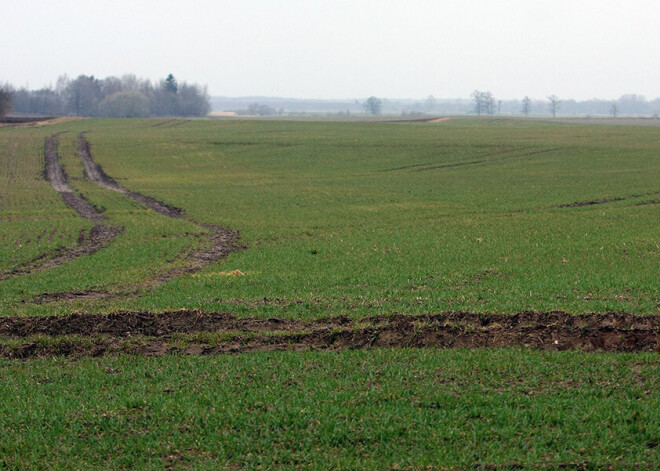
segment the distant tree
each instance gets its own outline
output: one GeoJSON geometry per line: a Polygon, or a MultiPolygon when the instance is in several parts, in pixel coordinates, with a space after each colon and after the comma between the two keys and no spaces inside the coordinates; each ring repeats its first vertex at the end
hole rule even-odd
{"type": "Polygon", "coordinates": [[[363,106],[366,112],[373,115],[380,115],[382,106],[382,101],[375,96],[371,96],[364,102],[363,106]]]}
{"type": "Polygon", "coordinates": [[[549,103],[549,108],[552,114],[553,118],[555,118],[561,103],[560,99],[555,95],[554,94],[548,97],[549,103]]]}
{"type": "Polygon", "coordinates": [[[160,86],[153,92],[152,114],[158,116],[176,116],[180,114],[179,100],[177,94],[179,87],[173,75],[169,74],[166,79],[160,81],[160,86]]]}
{"type": "Polygon", "coordinates": [[[172,74],[170,73],[167,77],[164,82],[164,89],[168,92],[175,94],[178,92],[178,85],[176,80],[172,74]]]}
{"type": "Polygon", "coordinates": [[[99,80],[91,76],[80,75],[79,77],[69,83],[65,90],[66,100],[66,105],[68,112],[77,116],[96,116],[98,113],[98,104],[100,100],[101,90],[99,80]]]}
{"type": "Polygon", "coordinates": [[[179,115],[184,116],[204,116],[208,114],[210,110],[210,105],[209,98],[206,87],[202,87],[195,85],[190,85],[184,82],[178,86],[178,105],[179,115]]]}
{"type": "Polygon", "coordinates": [[[121,80],[118,77],[110,76],[100,81],[100,92],[101,100],[108,96],[118,92],[122,91],[123,88],[121,80]]]}
{"type": "Polygon", "coordinates": [[[648,113],[650,110],[649,103],[643,95],[630,94],[626,94],[621,96],[618,100],[618,104],[621,113],[628,114],[635,114],[639,115],[648,113]]]}
{"type": "Polygon", "coordinates": [[[495,99],[493,95],[490,91],[483,92],[483,91],[476,90],[472,93],[471,97],[474,103],[474,109],[479,117],[482,113],[486,113],[488,115],[493,115],[495,111],[495,99]]]}
{"type": "Polygon", "coordinates": [[[248,115],[269,116],[274,115],[278,112],[275,109],[267,105],[261,105],[257,102],[249,104],[246,112],[248,115]]]}
{"type": "Polygon", "coordinates": [[[495,100],[493,94],[489,91],[483,93],[483,100],[485,108],[487,115],[491,116],[494,114],[495,108],[495,100]]]}
{"type": "Polygon", "coordinates": [[[150,112],[149,104],[149,100],[142,92],[135,90],[126,90],[117,92],[108,96],[101,101],[99,105],[99,110],[101,115],[106,117],[125,118],[129,118],[148,117],[150,112]]]}
{"type": "Polygon", "coordinates": [[[4,118],[12,109],[12,93],[10,87],[7,85],[0,87],[0,118],[4,118]]]}
{"type": "Polygon", "coordinates": [[[611,103],[610,113],[611,113],[613,118],[616,118],[618,113],[618,105],[616,101],[615,101],[611,103]]]}
{"type": "Polygon", "coordinates": [[[531,111],[532,107],[531,106],[531,99],[527,96],[526,95],[522,101],[522,113],[527,117],[531,111]]]}
{"type": "Polygon", "coordinates": [[[480,116],[485,109],[485,105],[483,99],[483,92],[478,91],[480,90],[475,90],[471,95],[471,97],[474,103],[474,109],[478,116],[480,116]]]}

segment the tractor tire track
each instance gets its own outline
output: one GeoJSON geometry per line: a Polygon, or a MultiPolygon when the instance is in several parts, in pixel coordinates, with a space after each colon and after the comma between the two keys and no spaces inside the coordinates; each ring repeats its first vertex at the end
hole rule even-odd
{"type": "Polygon", "coordinates": [[[420,172],[443,169],[463,166],[478,165],[476,164],[496,162],[506,160],[527,157],[567,150],[567,148],[556,148],[541,150],[512,155],[510,151],[492,153],[480,156],[480,159],[471,161],[437,165],[429,167],[419,168],[415,171],[420,172]],[[491,159],[485,157],[491,157],[493,156],[502,156],[491,159]]]}
{"type": "Polygon", "coordinates": [[[56,267],[67,263],[77,258],[93,254],[109,244],[113,239],[123,232],[124,228],[120,226],[112,226],[107,224],[105,216],[86,199],[81,195],[73,191],[68,184],[68,176],[59,161],[59,157],[57,153],[57,134],[45,138],[44,155],[45,160],[44,177],[50,184],[55,191],[59,192],[64,202],[80,216],[95,223],[88,234],[86,230],[81,231],[78,237],[78,246],[70,249],[60,249],[47,253],[41,254],[37,257],[20,265],[12,270],[0,275],[0,281],[17,276],[24,275],[56,267]]]}
{"type": "Polygon", "coordinates": [[[175,269],[153,280],[156,283],[162,283],[181,276],[194,273],[200,270],[205,266],[221,259],[233,252],[244,247],[238,244],[239,233],[233,230],[210,224],[202,224],[187,217],[180,208],[173,207],[155,199],[127,189],[121,186],[111,177],[93,159],[89,143],[85,138],[84,133],[80,133],[78,137],[77,147],[79,156],[82,160],[86,177],[102,187],[129,196],[142,205],[164,216],[185,221],[204,229],[208,247],[197,250],[187,256],[188,262],[187,266],[175,269]]]}
{"type": "Polygon", "coordinates": [[[170,353],[199,355],[278,350],[331,350],[385,348],[519,348],[615,352],[660,351],[660,316],[639,316],[627,313],[597,313],[574,315],[563,312],[523,312],[511,315],[452,312],[442,314],[378,316],[356,319],[340,316],[308,321],[280,318],[236,317],[230,314],[182,310],[157,314],[148,312],[119,312],[107,315],[81,314],[32,318],[0,317],[0,336],[14,341],[0,344],[0,358],[30,358],[44,356],[67,356],[80,357],[127,353],[154,356],[170,353]],[[223,332],[227,335],[214,342],[201,340],[194,333],[223,332]],[[193,335],[183,343],[175,341],[183,335],[193,335]]]}

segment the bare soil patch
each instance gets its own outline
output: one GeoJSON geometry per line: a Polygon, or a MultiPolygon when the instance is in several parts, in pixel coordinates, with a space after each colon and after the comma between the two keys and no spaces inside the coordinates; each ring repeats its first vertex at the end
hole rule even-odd
{"type": "Polygon", "coordinates": [[[514,347],[555,350],[603,351],[608,352],[660,351],[660,316],[638,316],[627,313],[599,313],[576,315],[560,312],[524,312],[512,315],[464,313],[458,312],[417,316],[396,315],[371,317],[356,320],[343,316],[307,321],[279,318],[236,317],[230,314],[183,310],[158,314],[146,312],[119,312],[107,315],[80,314],[34,318],[0,317],[0,337],[29,340],[34,336],[41,336],[39,340],[0,345],[0,356],[7,358],[28,358],[40,356],[66,355],[75,357],[127,353],[154,356],[168,353],[189,354],[215,354],[275,350],[329,350],[383,348],[463,348],[514,347]],[[192,334],[201,332],[226,332],[225,340],[201,341],[194,337],[185,342],[180,342],[180,334],[192,334]],[[52,337],[58,341],[44,342],[43,336],[52,337]]]}

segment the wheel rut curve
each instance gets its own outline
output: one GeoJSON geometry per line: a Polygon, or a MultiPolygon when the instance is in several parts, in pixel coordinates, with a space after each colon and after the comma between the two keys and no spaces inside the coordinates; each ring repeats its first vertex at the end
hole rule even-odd
{"type": "Polygon", "coordinates": [[[183,267],[179,267],[151,281],[158,283],[162,283],[181,276],[197,272],[207,265],[215,262],[227,256],[234,251],[247,248],[238,244],[239,235],[237,231],[216,225],[200,223],[186,216],[182,209],[167,204],[154,198],[127,189],[119,185],[99,164],[94,161],[89,142],[85,137],[84,133],[79,133],[77,141],[77,150],[83,164],[85,176],[98,185],[106,189],[127,195],[145,207],[169,218],[180,219],[204,229],[207,242],[207,247],[195,251],[187,256],[188,264],[183,267]]]}
{"type": "Polygon", "coordinates": [[[57,142],[59,133],[46,137],[44,145],[44,169],[43,176],[50,184],[53,189],[59,193],[67,206],[75,211],[80,217],[94,222],[94,226],[88,231],[84,230],[79,233],[77,246],[69,249],[61,249],[48,253],[42,254],[32,260],[22,264],[8,272],[0,274],[0,281],[17,276],[29,274],[60,266],[80,257],[93,254],[105,247],[123,231],[125,227],[109,225],[106,217],[83,196],[73,191],[68,183],[68,175],[60,163],[57,151],[57,142]]]}

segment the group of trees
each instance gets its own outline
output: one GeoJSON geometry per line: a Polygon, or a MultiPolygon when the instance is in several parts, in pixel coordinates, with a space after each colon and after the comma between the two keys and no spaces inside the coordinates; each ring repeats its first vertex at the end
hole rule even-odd
{"type": "Polygon", "coordinates": [[[495,113],[495,99],[493,95],[490,91],[483,92],[483,91],[476,90],[472,93],[471,97],[474,103],[474,107],[475,111],[479,116],[484,113],[491,116],[495,113]]]}
{"type": "MultiPolygon", "coordinates": [[[[566,116],[610,116],[615,118],[623,115],[628,116],[658,116],[660,112],[660,98],[648,102],[643,95],[627,94],[615,100],[594,99],[583,101],[577,101],[573,99],[561,99],[555,95],[551,95],[543,100],[534,100],[527,96],[520,100],[513,100],[497,101],[498,113],[510,115],[521,114],[527,117],[531,114],[540,115],[549,114],[555,117],[560,113],[566,116]]],[[[483,92],[475,91],[472,95],[473,112],[477,114],[485,113],[490,115],[488,105],[490,96],[489,92],[483,92]]]]}
{"type": "MultiPolygon", "coordinates": [[[[474,106],[474,112],[479,116],[483,114],[491,116],[495,114],[496,101],[493,95],[490,91],[483,91],[475,90],[471,95],[474,106]]],[[[557,96],[552,95],[548,97],[549,103],[549,110],[553,117],[556,117],[556,114],[559,109],[561,102],[557,96]]],[[[532,110],[532,100],[526,95],[521,102],[521,107],[520,112],[524,115],[528,117],[532,110]]],[[[503,102],[501,100],[497,102],[498,113],[499,113],[503,102]]]]}
{"type": "MultiPolygon", "coordinates": [[[[559,109],[561,104],[561,100],[555,95],[551,95],[547,98],[548,100],[548,106],[549,110],[553,117],[556,117],[557,112],[559,109]]],[[[521,113],[527,117],[531,113],[532,109],[532,100],[526,95],[521,102],[521,113]]]]}
{"type": "Polygon", "coordinates": [[[56,86],[38,90],[14,89],[10,86],[6,87],[11,96],[14,111],[18,113],[102,117],[194,116],[204,116],[210,111],[210,103],[206,88],[195,84],[179,83],[172,74],[155,85],[148,80],[138,78],[133,75],[125,75],[120,78],[112,76],[101,80],[91,76],[81,75],[74,79],[63,76],[58,79],[56,86]]]}

